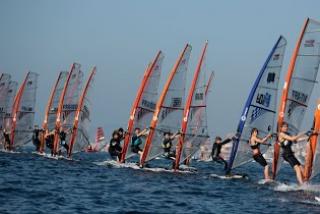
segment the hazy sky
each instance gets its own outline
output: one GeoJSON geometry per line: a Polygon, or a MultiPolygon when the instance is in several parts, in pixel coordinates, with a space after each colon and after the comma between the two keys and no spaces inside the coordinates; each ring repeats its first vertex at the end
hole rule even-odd
{"type": "MultiPolygon", "coordinates": [[[[92,100],[93,104],[92,127],[103,126],[108,134],[111,130],[120,126],[126,127],[130,109],[146,65],[152,60],[158,50],[162,50],[165,56],[160,89],[184,45],[188,42],[193,46],[188,76],[189,83],[205,40],[209,40],[209,44],[206,64],[208,69],[214,69],[216,74],[208,103],[208,116],[210,133],[223,135],[235,130],[244,104],[252,84],[272,47],[281,33],[288,41],[282,76],[286,73],[290,57],[305,18],[310,17],[320,21],[320,0],[280,0],[259,1],[255,0],[229,1],[191,1],[183,0],[179,1],[167,0],[156,1],[148,0],[143,1],[71,0],[20,0],[0,0],[0,72],[10,73],[20,83],[29,69],[40,74],[36,118],[37,123],[42,122],[45,106],[52,86],[60,70],[67,70],[73,62],[79,62],[87,76],[91,68],[96,64],[98,71],[95,82],[92,100]]],[[[319,95],[319,87],[316,87],[310,104],[312,108],[307,117],[311,118],[316,99],[319,95]]]]}

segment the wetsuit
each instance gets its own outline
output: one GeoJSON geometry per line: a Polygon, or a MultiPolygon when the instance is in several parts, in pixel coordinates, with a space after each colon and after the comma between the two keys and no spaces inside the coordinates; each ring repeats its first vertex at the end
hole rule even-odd
{"type": "Polygon", "coordinates": [[[110,156],[114,159],[118,158],[120,161],[121,155],[122,148],[120,144],[120,140],[115,139],[111,139],[109,145],[109,152],[110,156]]]}
{"type": "Polygon", "coordinates": [[[139,153],[139,151],[142,152],[142,148],[141,150],[140,146],[142,143],[141,137],[138,137],[135,133],[132,137],[131,144],[131,151],[134,153],[139,153]]]}
{"type": "Polygon", "coordinates": [[[3,135],[5,143],[4,147],[5,149],[10,148],[11,144],[11,142],[9,134],[5,132],[3,132],[3,135]]]}
{"type": "Polygon", "coordinates": [[[254,150],[258,149],[259,151],[258,153],[253,155],[253,159],[262,166],[264,167],[268,165],[265,159],[261,153],[260,150],[260,142],[259,144],[257,141],[255,145],[250,145],[251,149],[254,150]]]}
{"type": "Polygon", "coordinates": [[[224,160],[220,155],[223,144],[224,145],[232,141],[232,139],[228,139],[230,138],[227,139],[222,142],[218,144],[219,143],[214,143],[212,147],[212,149],[211,156],[213,161],[219,163],[224,164],[224,168],[226,169],[228,164],[227,161],[224,160]]]}
{"type": "Polygon", "coordinates": [[[60,145],[64,147],[66,150],[67,151],[69,151],[69,147],[67,143],[66,142],[66,137],[67,135],[65,131],[61,131],[59,134],[60,140],[60,145]]]}
{"type": "Polygon", "coordinates": [[[40,145],[41,143],[39,139],[39,134],[41,130],[39,129],[34,129],[32,137],[33,144],[35,145],[36,149],[36,151],[39,151],[40,149],[40,145]]]}
{"type": "MultiPolygon", "coordinates": [[[[301,165],[300,163],[294,155],[294,153],[291,148],[293,143],[292,141],[285,140],[281,142],[280,141],[280,145],[282,149],[282,156],[286,162],[287,161],[290,164],[292,168],[297,165],[299,166],[301,165]]],[[[287,133],[286,133],[287,135],[289,134],[287,133]]]]}
{"type": "Polygon", "coordinates": [[[47,148],[49,148],[51,151],[51,155],[53,155],[53,150],[54,138],[54,134],[49,134],[51,135],[47,135],[45,139],[46,144],[47,148]]]}
{"type": "Polygon", "coordinates": [[[164,139],[162,143],[162,147],[164,151],[164,155],[169,158],[171,157],[175,157],[175,153],[173,152],[171,152],[172,143],[172,139],[168,138],[170,139],[164,139]]]}

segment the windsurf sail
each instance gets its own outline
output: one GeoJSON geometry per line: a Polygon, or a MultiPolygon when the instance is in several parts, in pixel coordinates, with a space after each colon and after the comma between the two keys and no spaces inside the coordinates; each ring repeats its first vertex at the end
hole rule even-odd
{"type": "Polygon", "coordinates": [[[319,143],[320,137],[319,139],[320,127],[320,100],[318,100],[317,107],[314,114],[314,121],[312,129],[315,133],[319,133],[318,134],[314,134],[310,136],[309,142],[307,145],[307,149],[305,161],[304,176],[304,180],[308,181],[320,173],[320,152],[319,143]]]}
{"type": "Polygon", "coordinates": [[[4,122],[6,114],[6,104],[7,106],[6,100],[7,100],[9,84],[11,80],[11,76],[10,74],[2,73],[0,77],[0,125],[1,131],[4,127],[4,122]]]}
{"type": "MultiPolygon", "coordinates": [[[[305,22],[291,59],[289,66],[282,93],[279,109],[277,125],[279,129],[284,120],[289,126],[289,133],[293,135],[298,133],[306,111],[308,107],[309,100],[311,96],[317,77],[320,59],[320,23],[308,18],[305,22]]],[[[280,166],[279,162],[280,154],[280,145],[275,142],[274,147],[273,165],[272,166],[273,178],[275,178],[280,166]]],[[[303,147],[305,147],[304,143],[298,143],[303,147]]],[[[302,151],[302,148],[298,149],[302,151]]]]}
{"type": "Polygon", "coordinates": [[[33,72],[28,72],[24,81],[20,87],[16,97],[14,101],[12,113],[12,123],[10,133],[11,131],[11,142],[10,149],[14,149],[22,146],[29,142],[30,142],[33,129],[34,120],[35,112],[36,94],[37,86],[38,74],[33,72]]]}
{"type": "MultiPolygon", "coordinates": [[[[59,137],[60,129],[62,128],[66,131],[72,129],[73,123],[75,116],[75,111],[76,113],[79,98],[82,84],[83,74],[80,69],[81,65],[77,63],[73,63],[68,76],[66,80],[62,91],[59,100],[56,119],[55,124],[54,147],[54,154],[56,155],[59,149],[59,141],[60,141],[59,137]]],[[[66,142],[70,142],[70,133],[67,136],[66,142]]]]}
{"type": "Polygon", "coordinates": [[[152,63],[148,66],[145,72],[139,89],[137,93],[136,98],[132,106],[128,123],[127,133],[128,133],[125,137],[122,151],[121,162],[123,162],[134,155],[130,148],[131,139],[135,128],[139,128],[142,130],[148,127],[150,123],[155,110],[156,102],[158,98],[158,90],[161,73],[161,69],[164,56],[161,51],[159,51],[152,63]]]}
{"type": "MultiPolygon", "coordinates": [[[[61,73],[60,71],[58,78],[55,83],[52,90],[46,107],[44,120],[42,126],[45,133],[51,132],[55,128],[55,124],[56,120],[59,101],[65,83],[68,76],[68,72],[66,72],[62,71],[61,73]]],[[[40,151],[43,152],[44,148],[44,139],[42,139],[41,142],[40,151]]]]}
{"type": "MultiPolygon", "coordinates": [[[[269,55],[260,72],[252,88],[243,110],[237,129],[237,139],[233,141],[232,149],[228,163],[228,167],[227,171],[244,164],[252,160],[252,151],[248,142],[253,128],[257,128],[259,130],[259,134],[263,136],[273,132],[275,123],[277,103],[277,95],[279,84],[279,80],[282,67],[285,50],[287,42],[284,37],[280,36],[269,55]]],[[[269,146],[261,145],[260,150],[262,154],[266,152],[269,146]]]]}
{"type": "Polygon", "coordinates": [[[95,74],[96,74],[96,67],[94,67],[84,88],[80,97],[75,114],[70,141],[68,155],[68,157],[71,157],[72,153],[81,151],[89,145],[90,145],[89,136],[88,130],[90,121],[90,109],[91,103],[89,99],[91,90],[95,74]]]}
{"type": "MultiPolygon", "coordinates": [[[[188,68],[188,64],[190,56],[191,50],[191,45],[187,44],[173,68],[165,85],[163,89],[160,97],[157,103],[156,108],[152,120],[150,124],[150,130],[145,143],[142,155],[141,154],[140,165],[143,166],[146,161],[149,161],[163,154],[163,149],[161,145],[162,144],[163,134],[166,132],[177,132],[181,124],[180,123],[183,116],[184,105],[185,101],[185,93],[186,75],[188,68]]],[[[172,148],[175,148],[175,145],[172,145],[172,148]]],[[[175,140],[173,144],[176,144],[175,140]]]]}
{"type": "Polygon", "coordinates": [[[4,128],[10,132],[11,132],[12,122],[12,113],[14,101],[14,97],[15,98],[18,86],[18,83],[14,81],[10,81],[8,87],[6,95],[5,104],[5,115],[4,119],[3,128],[4,128]]]}
{"type": "Polygon", "coordinates": [[[208,135],[206,115],[206,95],[207,89],[205,75],[206,77],[206,73],[203,67],[208,44],[207,41],[204,47],[197,67],[193,78],[184,110],[181,125],[181,134],[178,141],[176,152],[175,169],[179,169],[179,164],[192,156],[199,148],[201,144],[209,139],[208,135]]]}

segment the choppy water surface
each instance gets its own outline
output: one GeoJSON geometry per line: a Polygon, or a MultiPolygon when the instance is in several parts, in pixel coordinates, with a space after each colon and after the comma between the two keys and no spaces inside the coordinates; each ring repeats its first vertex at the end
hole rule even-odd
{"type": "MultiPolygon", "coordinates": [[[[12,154],[0,153],[0,213],[282,213],[286,212],[297,213],[307,212],[312,213],[320,213],[320,203],[315,201],[315,196],[320,196],[320,186],[315,184],[300,188],[294,185],[295,179],[292,170],[287,166],[283,167],[279,179],[282,183],[270,184],[261,184],[262,170],[256,163],[251,163],[244,167],[238,169],[237,172],[247,173],[250,178],[244,179],[226,180],[211,176],[210,174],[222,174],[221,165],[209,163],[192,163],[199,169],[197,174],[184,173],[160,172],[145,171],[127,168],[113,168],[101,164],[107,159],[107,154],[81,154],[76,157],[79,161],[55,160],[42,157],[29,153],[12,154]]],[[[315,179],[314,183],[320,183],[320,179],[315,179]]]]}

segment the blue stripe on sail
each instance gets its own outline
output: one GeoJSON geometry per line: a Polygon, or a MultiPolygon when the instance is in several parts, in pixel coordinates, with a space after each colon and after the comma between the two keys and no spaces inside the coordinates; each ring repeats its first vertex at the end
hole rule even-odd
{"type": "Polygon", "coordinates": [[[280,36],[269,55],[262,68],[255,82],[247,100],[238,125],[237,129],[237,133],[238,139],[234,141],[233,142],[232,150],[231,151],[230,158],[228,162],[227,172],[230,172],[231,169],[238,149],[239,141],[242,134],[243,130],[247,117],[247,115],[255,93],[258,87],[262,77],[266,69],[269,62],[270,62],[271,58],[273,55],[283,37],[281,36],[280,36]]]}

